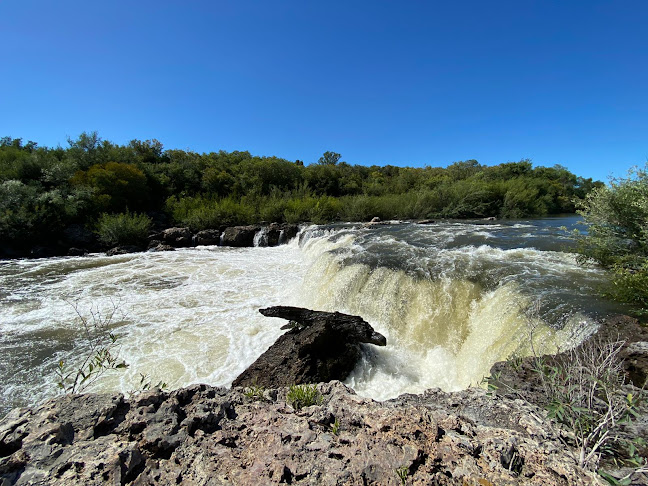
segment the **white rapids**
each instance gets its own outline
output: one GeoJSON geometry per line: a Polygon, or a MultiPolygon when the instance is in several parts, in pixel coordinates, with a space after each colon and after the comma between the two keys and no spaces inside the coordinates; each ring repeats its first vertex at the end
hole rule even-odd
{"type": "Polygon", "coordinates": [[[82,316],[118,307],[110,328],[118,337],[119,355],[130,367],[103,375],[92,390],[126,392],[137,389],[142,373],[173,388],[198,383],[226,386],[280,336],[282,321],[263,317],[257,309],[273,305],[293,305],[360,315],[388,338],[386,348],[366,345],[364,358],[346,382],[359,393],[380,400],[433,387],[455,390],[479,384],[494,362],[515,354],[522,355],[574,346],[595,329],[596,322],[588,308],[595,282],[603,278],[600,270],[580,268],[569,253],[518,245],[510,232],[528,239],[534,225],[482,226],[463,223],[453,226],[426,227],[403,225],[373,229],[347,225],[327,229],[309,227],[286,246],[245,248],[201,247],[171,252],[12,261],[0,263],[0,346],[0,417],[11,408],[34,403],[56,393],[54,369],[60,360],[73,364],[88,351],[75,305],[82,316]],[[560,299],[573,292],[578,294],[567,304],[560,299]],[[477,240],[457,241],[468,236],[477,240]]]}

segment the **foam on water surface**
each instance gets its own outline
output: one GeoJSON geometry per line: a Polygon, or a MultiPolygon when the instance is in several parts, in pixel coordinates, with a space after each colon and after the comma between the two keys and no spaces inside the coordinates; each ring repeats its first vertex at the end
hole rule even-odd
{"type": "Polygon", "coordinates": [[[226,386],[280,336],[282,320],[262,317],[257,309],[273,305],[293,305],[360,315],[388,338],[386,348],[367,345],[364,358],[347,381],[360,393],[380,400],[433,387],[454,390],[477,384],[496,360],[533,351],[528,336],[534,335],[534,349],[553,350],[578,343],[595,328],[595,317],[612,309],[594,293],[604,274],[595,269],[578,267],[572,255],[560,251],[561,236],[554,224],[533,222],[493,223],[450,222],[434,225],[399,224],[366,228],[361,225],[307,228],[287,246],[247,248],[201,247],[170,252],[14,261],[0,263],[0,347],[0,415],[12,407],[33,403],[55,393],[53,372],[59,359],[71,363],[88,351],[74,306],[84,315],[117,307],[111,330],[119,336],[120,356],[131,366],[123,372],[107,373],[96,383],[95,390],[128,392],[138,386],[141,372],[174,388],[200,382],[226,386]]]}

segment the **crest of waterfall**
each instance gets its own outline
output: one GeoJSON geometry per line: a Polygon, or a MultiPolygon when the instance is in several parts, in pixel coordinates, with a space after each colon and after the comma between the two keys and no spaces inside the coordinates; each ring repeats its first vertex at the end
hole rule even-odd
{"type": "MultiPolygon", "coordinates": [[[[0,264],[0,347],[0,413],[55,394],[53,372],[60,359],[72,364],[89,351],[71,301],[84,313],[118,303],[119,310],[109,327],[119,337],[120,355],[130,366],[127,370],[104,375],[97,383],[96,390],[127,392],[136,388],[142,372],[175,388],[198,382],[226,386],[278,338],[283,321],[261,316],[257,309],[274,305],[291,305],[360,315],[388,339],[384,349],[366,345],[364,357],[347,382],[360,393],[380,400],[433,387],[455,390],[478,384],[494,362],[511,356],[554,351],[575,345],[595,329],[598,316],[620,310],[596,295],[604,274],[596,269],[579,267],[572,255],[563,251],[569,240],[560,228],[573,220],[542,220],[519,222],[445,222],[434,225],[394,224],[369,228],[351,224],[306,228],[288,244],[264,249],[217,247],[186,248],[171,252],[8,261],[0,264]]],[[[255,237],[255,245],[264,246],[263,229],[255,237]]]]}

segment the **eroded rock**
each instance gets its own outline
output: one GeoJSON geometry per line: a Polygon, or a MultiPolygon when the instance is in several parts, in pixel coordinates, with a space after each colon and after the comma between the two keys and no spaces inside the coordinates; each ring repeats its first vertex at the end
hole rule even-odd
{"type": "Polygon", "coordinates": [[[479,388],[452,394],[434,391],[418,396],[407,395],[382,403],[358,396],[338,381],[318,385],[321,403],[295,411],[286,401],[287,389],[267,390],[260,402],[247,396],[242,388],[228,389],[197,385],[171,392],[153,391],[126,400],[120,395],[80,395],[55,398],[34,409],[17,409],[0,422],[0,480],[5,484],[41,484],[92,485],[115,484],[188,484],[241,485],[286,483],[316,485],[401,485],[403,477],[408,485],[568,485],[603,484],[595,474],[578,468],[572,454],[542,420],[542,412],[527,404],[504,399],[494,400],[479,388]],[[503,424],[492,424],[492,417],[507,416],[503,424]]]}
{"type": "Polygon", "coordinates": [[[229,227],[225,229],[222,235],[222,243],[224,246],[241,247],[250,247],[254,246],[254,237],[256,232],[260,230],[259,226],[250,225],[252,226],[239,226],[229,227]]]}
{"type": "Polygon", "coordinates": [[[254,384],[270,387],[286,386],[294,384],[313,383],[334,380],[344,380],[355,367],[362,354],[360,343],[367,343],[383,346],[387,343],[385,337],[378,333],[361,317],[338,313],[323,312],[288,306],[277,306],[259,310],[266,317],[277,317],[288,320],[289,324],[282,327],[290,329],[287,333],[279,337],[276,342],[238,377],[234,381],[234,386],[246,386],[254,384]]]}

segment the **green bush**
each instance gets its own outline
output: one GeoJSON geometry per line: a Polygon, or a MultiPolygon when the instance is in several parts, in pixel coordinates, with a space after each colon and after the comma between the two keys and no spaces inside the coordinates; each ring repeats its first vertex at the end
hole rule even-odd
{"type": "Polygon", "coordinates": [[[579,212],[583,217],[587,228],[586,232],[576,234],[578,244],[577,248],[580,262],[593,261],[612,271],[612,280],[611,295],[621,301],[637,305],[639,314],[648,312],[648,225],[648,174],[645,169],[634,169],[629,172],[627,179],[612,180],[609,187],[597,187],[579,203],[579,212]]]}
{"type": "Polygon", "coordinates": [[[309,385],[306,384],[302,385],[291,385],[286,396],[287,403],[297,410],[309,406],[321,403],[322,398],[317,389],[316,385],[309,385]]]}
{"type": "Polygon", "coordinates": [[[98,220],[96,233],[97,233],[100,241],[107,246],[130,245],[140,245],[146,242],[151,226],[151,220],[147,215],[131,213],[127,211],[126,213],[114,214],[103,213],[98,220]]]}

